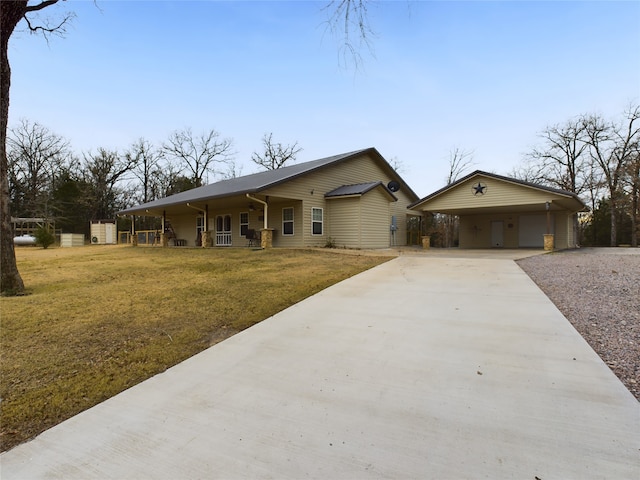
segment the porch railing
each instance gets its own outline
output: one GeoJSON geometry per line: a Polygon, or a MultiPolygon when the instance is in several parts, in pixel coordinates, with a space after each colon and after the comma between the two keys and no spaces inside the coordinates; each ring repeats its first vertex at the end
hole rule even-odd
{"type": "Polygon", "coordinates": [[[231,246],[232,244],[232,233],[218,232],[216,234],[216,246],[231,246]]]}

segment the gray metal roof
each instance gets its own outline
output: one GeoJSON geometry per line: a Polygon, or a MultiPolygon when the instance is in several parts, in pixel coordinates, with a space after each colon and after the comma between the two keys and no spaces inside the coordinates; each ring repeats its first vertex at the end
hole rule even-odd
{"type": "Polygon", "coordinates": [[[384,160],[374,147],[355,151],[276,169],[221,181],[179,193],[120,211],[118,215],[135,214],[149,210],[153,210],[186,203],[203,201],[218,198],[257,192],[274,186],[310,172],[364,153],[371,153],[384,160]]]}
{"type": "Polygon", "coordinates": [[[376,182],[371,182],[358,184],[348,185],[344,185],[333,190],[325,194],[325,198],[339,197],[350,196],[355,196],[362,195],[368,192],[377,187],[381,186],[385,189],[387,194],[397,200],[397,199],[387,188],[380,180],[376,182]]]}

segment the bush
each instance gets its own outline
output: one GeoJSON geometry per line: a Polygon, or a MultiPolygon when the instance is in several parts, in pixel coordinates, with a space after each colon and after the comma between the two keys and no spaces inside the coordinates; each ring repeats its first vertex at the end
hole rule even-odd
{"type": "Polygon", "coordinates": [[[55,243],[55,237],[48,228],[40,226],[34,233],[34,237],[36,238],[36,244],[41,246],[45,249],[51,245],[55,243]]]}

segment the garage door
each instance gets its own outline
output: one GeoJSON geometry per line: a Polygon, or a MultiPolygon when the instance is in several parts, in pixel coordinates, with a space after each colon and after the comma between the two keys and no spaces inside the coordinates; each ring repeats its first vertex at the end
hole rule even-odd
{"type": "MultiPolygon", "coordinates": [[[[519,247],[538,247],[542,248],[544,245],[544,239],[543,235],[546,234],[547,223],[546,218],[546,214],[540,215],[524,215],[519,217],[519,247]]],[[[551,222],[551,233],[553,233],[553,216],[551,222]]]]}

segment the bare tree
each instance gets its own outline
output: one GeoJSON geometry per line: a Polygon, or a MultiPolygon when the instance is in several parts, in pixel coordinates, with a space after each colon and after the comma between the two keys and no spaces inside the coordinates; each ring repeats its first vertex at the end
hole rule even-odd
{"type": "Polygon", "coordinates": [[[242,175],[243,166],[238,164],[235,159],[227,161],[227,167],[226,171],[221,173],[221,178],[224,180],[229,179],[236,178],[242,175]]]}
{"type": "Polygon", "coordinates": [[[403,161],[396,156],[392,157],[388,160],[389,165],[398,173],[406,173],[406,167],[403,161]]]}
{"type": "Polygon", "coordinates": [[[617,246],[617,221],[622,199],[622,188],[627,165],[634,159],[640,135],[640,129],[636,123],[640,117],[640,106],[631,106],[625,113],[625,119],[617,124],[606,121],[597,115],[584,116],[583,120],[590,154],[602,171],[608,191],[611,214],[611,229],[610,246],[617,246]]]}
{"type": "Polygon", "coordinates": [[[36,25],[37,18],[31,17],[40,11],[57,3],[60,0],[44,0],[29,6],[28,0],[11,0],[9,1],[0,1],[0,294],[21,294],[24,290],[24,283],[17,269],[13,239],[9,201],[8,165],[6,145],[8,123],[11,71],[8,56],[8,42],[18,24],[24,19],[30,32],[35,33],[41,33],[46,36],[50,34],[64,34],[68,23],[74,15],[70,14],[64,15],[61,21],[54,24],[44,23],[36,25]]]}
{"type": "Polygon", "coordinates": [[[208,179],[207,173],[218,174],[222,171],[215,169],[215,164],[227,164],[232,158],[235,152],[232,152],[233,140],[229,138],[221,138],[220,134],[214,129],[195,137],[191,128],[173,132],[166,143],[162,147],[162,153],[164,157],[178,162],[183,169],[189,172],[196,187],[202,186],[208,179]]]}
{"type": "Polygon", "coordinates": [[[7,140],[7,147],[12,205],[12,209],[22,216],[49,217],[48,204],[49,197],[55,186],[55,180],[65,161],[70,156],[69,143],[63,138],[51,132],[45,127],[37,123],[32,123],[24,119],[15,127],[10,130],[7,140]]]}
{"type": "Polygon", "coordinates": [[[120,155],[116,152],[100,148],[97,154],[88,153],[84,155],[85,159],[85,181],[91,190],[87,193],[92,219],[104,219],[113,218],[116,211],[124,206],[122,199],[123,194],[125,193],[121,183],[130,172],[136,167],[135,158],[125,155],[120,155]]]}
{"type": "Polygon", "coordinates": [[[140,203],[146,203],[161,197],[160,177],[162,173],[162,169],[159,163],[160,157],[160,152],[148,141],[141,137],[131,145],[125,154],[130,164],[134,165],[132,172],[141,184],[142,191],[136,196],[140,203]]]}
{"type": "MultiPolygon", "coordinates": [[[[580,116],[564,123],[548,127],[539,134],[542,144],[531,151],[526,157],[524,171],[529,175],[525,180],[572,192],[578,195],[585,193],[595,195],[589,199],[593,209],[596,205],[602,178],[596,165],[589,153],[589,147],[585,123],[580,116]]],[[[573,224],[575,232],[579,232],[580,225],[576,214],[573,224]]]]}
{"type": "Polygon", "coordinates": [[[638,236],[640,228],[640,141],[635,141],[634,152],[630,156],[629,160],[625,169],[624,182],[628,190],[630,198],[631,238],[631,244],[634,248],[638,246],[638,236]]]}
{"type": "MultiPolygon", "coordinates": [[[[471,168],[475,164],[473,160],[473,152],[455,146],[449,153],[449,170],[446,180],[445,178],[446,185],[451,185],[467,173],[471,168]]],[[[454,246],[457,231],[459,223],[459,219],[456,215],[442,214],[438,214],[433,220],[435,228],[439,231],[441,238],[442,246],[448,248],[454,246]]]]}
{"type": "Polygon", "coordinates": [[[475,163],[473,160],[473,156],[474,152],[465,150],[455,146],[449,153],[449,172],[446,181],[446,185],[450,185],[456,181],[462,176],[468,172],[475,163]]]}
{"type": "Polygon", "coordinates": [[[264,135],[262,140],[264,149],[262,154],[255,152],[251,155],[251,160],[258,165],[263,167],[268,170],[275,170],[283,167],[288,162],[294,162],[298,153],[303,150],[301,149],[296,141],[293,145],[287,145],[285,146],[281,143],[274,142],[272,136],[274,134],[270,133],[264,135]]]}
{"type": "Polygon", "coordinates": [[[534,168],[538,173],[537,182],[579,194],[585,190],[588,182],[589,170],[588,166],[590,159],[586,134],[586,127],[581,118],[568,120],[564,125],[556,125],[545,129],[539,136],[543,140],[543,144],[540,148],[536,148],[529,154],[529,158],[534,164],[534,168]]]}
{"type": "Polygon", "coordinates": [[[346,63],[353,62],[356,67],[360,65],[362,61],[361,51],[364,46],[373,54],[373,50],[371,40],[375,37],[375,33],[370,26],[368,7],[373,3],[372,0],[332,0],[322,9],[327,13],[328,17],[326,24],[327,29],[341,38],[340,54],[346,63]]]}

